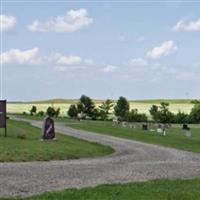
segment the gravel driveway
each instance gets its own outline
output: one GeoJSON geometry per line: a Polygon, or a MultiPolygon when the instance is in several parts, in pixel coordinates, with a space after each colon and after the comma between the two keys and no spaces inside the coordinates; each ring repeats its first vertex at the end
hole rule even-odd
{"type": "MultiPolygon", "coordinates": [[[[12,163],[0,163],[0,197],[21,196],[28,196],[41,193],[47,191],[52,191],[61,190],[67,188],[78,188],[91,186],[95,186],[99,184],[110,183],[121,183],[139,181],[162,178],[179,178],[200,177],[200,154],[187,152],[179,150],[134,141],[85,131],[77,130],[67,127],[63,124],[57,122],[56,127],[56,131],[61,133],[90,141],[94,141],[103,144],[112,146],[117,151],[113,154],[108,156],[98,158],[60,161],[40,162],[12,163]]],[[[30,120],[23,120],[30,122],[33,126],[41,127],[41,122],[30,120]]]]}

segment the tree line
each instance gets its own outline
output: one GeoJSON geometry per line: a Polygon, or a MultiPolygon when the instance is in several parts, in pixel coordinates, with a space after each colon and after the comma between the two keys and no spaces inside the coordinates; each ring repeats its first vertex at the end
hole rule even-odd
{"type": "MultiPolygon", "coordinates": [[[[149,111],[151,118],[150,120],[145,113],[139,113],[137,109],[130,109],[130,105],[128,101],[125,97],[120,96],[116,103],[112,100],[108,99],[102,102],[101,106],[96,107],[94,101],[89,97],[85,95],[82,95],[79,100],[78,103],[70,105],[69,109],[68,109],[67,113],[70,118],[77,119],[81,119],[104,120],[109,120],[113,114],[113,110],[115,116],[122,121],[135,122],[143,122],[152,121],[158,123],[177,123],[181,124],[188,123],[200,123],[200,101],[196,100],[192,101],[194,105],[189,114],[180,111],[176,114],[171,112],[169,109],[169,103],[165,102],[161,102],[160,105],[152,105],[149,111]]],[[[37,112],[37,107],[33,105],[29,113],[32,115],[44,116],[46,114],[53,117],[58,117],[60,114],[60,108],[55,109],[53,106],[47,108],[46,112],[41,111],[37,112]]]]}
{"type": "Polygon", "coordinates": [[[77,104],[74,104],[69,107],[68,114],[71,118],[79,118],[84,119],[88,118],[91,119],[95,119],[108,120],[110,115],[112,114],[112,108],[114,111],[114,115],[119,118],[123,121],[134,122],[142,122],[153,121],[159,123],[200,123],[200,101],[196,100],[191,102],[194,106],[189,114],[180,111],[176,114],[172,113],[169,109],[169,103],[165,102],[161,102],[160,105],[152,105],[149,111],[151,117],[150,121],[145,113],[139,113],[137,109],[130,109],[130,105],[128,101],[125,97],[119,97],[115,106],[113,101],[109,99],[105,100],[99,107],[95,107],[95,104],[89,96],[82,95],[77,104]]]}
{"type": "MultiPolygon", "coordinates": [[[[38,116],[42,116],[40,117],[47,115],[53,117],[58,117],[60,114],[60,108],[55,109],[53,106],[49,106],[46,111],[47,112],[41,111],[37,111],[37,107],[34,105],[33,105],[29,112],[30,112],[31,117],[32,116],[34,115],[38,116]]],[[[25,115],[28,113],[24,112],[22,113],[25,115]]]]}

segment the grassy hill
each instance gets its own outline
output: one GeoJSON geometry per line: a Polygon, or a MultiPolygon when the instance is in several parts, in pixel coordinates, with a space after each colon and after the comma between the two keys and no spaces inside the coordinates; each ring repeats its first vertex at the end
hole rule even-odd
{"type": "MultiPolygon", "coordinates": [[[[21,104],[19,103],[26,104],[73,104],[78,102],[78,99],[66,99],[58,98],[56,99],[39,100],[33,101],[19,101],[13,102],[15,101],[8,102],[10,103],[21,104]]],[[[130,103],[137,103],[158,104],[162,102],[168,102],[170,104],[190,104],[194,99],[145,99],[141,100],[129,100],[130,103]]],[[[103,102],[105,100],[103,99],[93,99],[95,103],[97,103],[98,104],[103,102]]],[[[118,100],[113,100],[116,101],[118,100]]]]}

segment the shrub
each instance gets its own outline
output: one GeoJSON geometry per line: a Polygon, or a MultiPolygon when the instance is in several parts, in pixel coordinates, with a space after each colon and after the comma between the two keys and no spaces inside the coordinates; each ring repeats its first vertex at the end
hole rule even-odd
{"type": "Polygon", "coordinates": [[[77,118],[78,116],[78,110],[76,105],[74,104],[72,105],[70,105],[70,106],[67,113],[68,113],[68,115],[72,118],[77,118]]]}
{"type": "Polygon", "coordinates": [[[183,112],[179,111],[174,117],[174,122],[180,124],[189,123],[190,122],[190,118],[188,114],[186,114],[183,112]]]}
{"type": "Polygon", "coordinates": [[[192,123],[200,123],[200,103],[196,103],[198,104],[195,104],[190,113],[190,119],[192,123]]]}
{"type": "Polygon", "coordinates": [[[45,112],[44,114],[44,111],[39,111],[38,114],[38,116],[44,116],[45,112]]]}
{"type": "Polygon", "coordinates": [[[30,114],[33,115],[37,113],[37,107],[33,105],[30,111],[30,114]]]}
{"type": "Polygon", "coordinates": [[[147,118],[146,114],[142,113],[143,114],[138,113],[138,110],[137,109],[133,109],[128,113],[127,120],[127,121],[132,122],[147,122],[148,118],[147,118]]]}

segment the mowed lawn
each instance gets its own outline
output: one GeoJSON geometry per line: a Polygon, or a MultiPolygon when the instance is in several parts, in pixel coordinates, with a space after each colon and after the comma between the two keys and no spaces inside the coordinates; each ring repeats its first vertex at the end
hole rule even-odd
{"type": "Polygon", "coordinates": [[[188,138],[182,130],[180,125],[172,125],[172,129],[171,127],[168,131],[167,129],[167,135],[165,136],[156,132],[145,131],[140,128],[125,128],[121,127],[121,125],[114,126],[113,127],[112,122],[92,121],[82,121],[80,122],[72,123],[68,122],[67,125],[74,128],[79,129],[85,130],[98,133],[114,136],[129,139],[140,141],[148,143],[156,144],[179,149],[196,152],[200,152],[200,125],[189,125],[191,128],[192,134],[192,138],[188,138]]]}
{"type": "Polygon", "coordinates": [[[4,132],[1,129],[0,146],[0,162],[7,162],[14,161],[12,162],[23,161],[32,161],[55,160],[76,159],[80,158],[87,157],[101,156],[112,153],[114,150],[110,147],[102,145],[95,143],[89,142],[60,134],[56,135],[58,141],[40,141],[41,135],[41,129],[32,126],[27,123],[23,122],[8,120],[8,128],[7,133],[8,137],[3,137],[4,132]],[[25,139],[18,139],[17,135],[25,136],[25,139]]]}
{"type": "MultiPolygon", "coordinates": [[[[120,125],[114,126],[113,127],[112,122],[108,121],[103,122],[103,121],[82,120],[81,122],[72,119],[66,118],[55,118],[55,121],[59,122],[63,122],[67,124],[66,125],[76,129],[85,130],[102,134],[104,134],[122,138],[135,140],[153,144],[156,144],[168,147],[171,147],[183,150],[195,152],[200,152],[200,124],[192,124],[188,126],[191,128],[192,133],[192,137],[190,138],[186,137],[185,133],[181,130],[181,125],[176,124],[172,124],[172,128],[168,129],[166,132],[166,136],[164,136],[156,132],[145,131],[140,128],[125,128],[120,125]]],[[[16,116],[21,118],[39,120],[43,120],[44,117],[33,116],[27,115],[16,115],[16,116]]]]}
{"type": "MultiPolygon", "coordinates": [[[[185,180],[155,180],[146,182],[126,184],[106,185],[99,186],[92,188],[86,188],[78,190],[79,189],[69,189],[59,192],[47,193],[37,196],[25,198],[23,200],[50,200],[48,199],[57,200],[200,200],[200,180],[198,177],[197,179],[185,180]]],[[[21,198],[16,198],[18,200],[22,200],[21,198]]],[[[15,199],[12,198],[8,200],[15,199]]]]}

